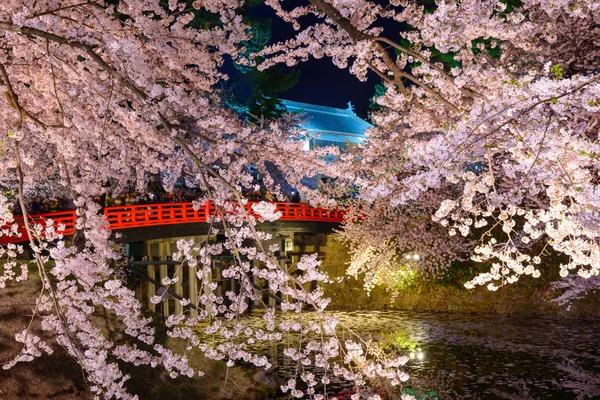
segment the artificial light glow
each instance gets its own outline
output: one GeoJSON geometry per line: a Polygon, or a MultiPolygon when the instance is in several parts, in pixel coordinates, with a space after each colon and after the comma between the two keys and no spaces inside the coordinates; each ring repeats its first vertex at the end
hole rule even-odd
{"type": "Polygon", "coordinates": [[[404,253],[404,258],[408,261],[414,260],[415,261],[419,261],[421,257],[420,256],[419,254],[415,253],[406,253],[405,255],[404,253]]]}
{"type": "Polygon", "coordinates": [[[310,149],[310,140],[303,140],[302,151],[309,151],[310,149]]]}

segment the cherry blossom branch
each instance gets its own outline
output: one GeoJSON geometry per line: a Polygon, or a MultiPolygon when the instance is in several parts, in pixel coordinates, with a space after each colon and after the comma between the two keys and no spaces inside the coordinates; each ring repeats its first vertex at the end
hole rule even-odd
{"type": "Polygon", "coordinates": [[[133,84],[132,82],[109,65],[102,57],[97,54],[91,46],[81,42],[73,40],[34,28],[27,27],[23,26],[21,27],[8,22],[0,22],[0,28],[5,30],[43,38],[54,42],[72,47],[81,50],[89,56],[106,72],[127,88],[140,100],[144,102],[148,99],[147,95],[133,84]]]}
{"type": "Polygon", "coordinates": [[[527,179],[527,178],[531,172],[535,165],[543,149],[543,147],[547,134],[550,125],[552,120],[553,115],[551,114],[546,125],[539,148],[529,170],[526,173],[523,179],[527,179]]]}
{"type": "Polygon", "coordinates": [[[488,145],[487,152],[488,166],[489,172],[491,176],[492,186],[494,192],[496,192],[495,178],[493,170],[492,157],[491,149],[488,145]]]}
{"type": "Polygon", "coordinates": [[[83,367],[83,363],[80,357],[81,351],[76,345],[74,340],[70,335],[67,324],[50,280],[44,268],[44,263],[40,257],[40,253],[35,243],[34,239],[36,236],[33,231],[30,224],[23,193],[23,187],[24,179],[21,164],[21,160],[18,141],[15,141],[15,150],[16,168],[18,179],[18,198],[23,217],[23,223],[28,235],[29,243],[32,249],[42,284],[41,294],[47,288],[53,303],[57,317],[61,323],[64,336],[67,338],[70,348],[68,352],[77,362],[82,372],[84,380],[89,388],[89,384],[83,367]]]}
{"type": "MultiPolygon", "coordinates": [[[[251,218],[244,206],[241,194],[238,190],[219,174],[206,164],[184,143],[176,137],[175,140],[184,150],[187,154],[193,158],[196,163],[205,169],[225,185],[226,185],[235,197],[241,209],[245,216],[247,221],[251,221],[251,218]]],[[[269,256],[275,265],[277,265],[276,261],[264,248],[261,240],[252,223],[247,223],[262,253],[269,256]]],[[[287,271],[283,270],[283,272],[299,287],[303,287],[301,283],[287,271]]],[[[209,189],[211,188],[202,174],[204,185],[209,189]]]]}
{"type": "Polygon", "coordinates": [[[205,135],[191,129],[183,125],[169,122],[161,115],[162,119],[164,119],[166,125],[169,130],[173,129],[177,129],[187,133],[191,135],[196,136],[200,138],[204,141],[208,143],[214,144],[218,142],[217,141],[205,135]]]}
{"type": "Polygon", "coordinates": [[[391,57],[385,48],[379,43],[375,43],[375,46],[378,50],[381,56],[387,67],[392,71],[394,75],[394,80],[398,86],[399,78],[397,77],[403,77],[408,79],[420,87],[433,97],[445,105],[450,109],[458,113],[458,108],[449,102],[439,94],[435,92],[428,86],[424,84],[417,78],[411,74],[401,70],[391,57]]]}
{"type": "MultiPolygon", "coordinates": [[[[474,139],[467,144],[461,144],[457,150],[451,156],[458,156],[463,151],[471,147],[475,143],[492,135],[499,131],[507,125],[518,120],[519,117],[521,117],[538,106],[543,104],[554,103],[559,99],[574,93],[593,83],[600,81],[600,73],[595,75],[590,79],[577,85],[570,89],[556,96],[551,96],[540,99],[524,109],[519,111],[517,116],[509,118],[488,132],[474,139]]],[[[473,134],[478,129],[486,122],[495,116],[499,115],[515,107],[519,104],[529,100],[533,100],[533,98],[523,100],[519,100],[506,107],[481,121],[474,127],[469,129],[473,134]]],[[[446,160],[451,162],[452,159],[446,160]]]]}
{"type": "MultiPolygon", "coordinates": [[[[384,42],[401,51],[428,65],[442,76],[447,81],[456,87],[457,87],[455,82],[453,78],[445,71],[434,63],[422,56],[418,53],[411,50],[384,36],[369,36],[372,40],[384,42]]],[[[484,98],[483,95],[475,91],[469,89],[464,87],[458,89],[464,94],[470,97],[477,97],[484,98]]]]}
{"type": "Polygon", "coordinates": [[[19,99],[12,86],[10,82],[9,76],[5,67],[1,62],[0,65],[0,75],[2,78],[3,83],[7,86],[8,94],[9,106],[17,110],[19,115],[19,119],[18,128],[21,129],[23,122],[23,116],[29,119],[38,125],[42,127],[62,127],[62,125],[49,125],[44,123],[34,116],[29,112],[19,103],[19,99]]]}
{"type": "Polygon", "coordinates": [[[50,14],[53,14],[59,11],[73,9],[73,8],[77,8],[81,6],[88,5],[98,6],[98,5],[92,2],[86,1],[87,2],[83,2],[71,5],[58,7],[57,8],[38,13],[32,14],[26,17],[26,19],[31,19],[50,14]]]}
{"type": "Polygon", "coordinates": [[[375,43],[376,49],[377,47],[383,60],[386,66],[392,71],[393,75],[393,80],[396,86],[405,97],[409,98],[411,103],[424,112],[428,113],[434,120],[439,126],[440,122],[434,111],[426,107],[422,104],[413,96],[411,97],[409,93],[404,85],[401,80],[403,72],[398,66],[391,58],[387,51],[383,47],[380,43],[375,43]]]}
{"type": "MultiPolygon", "coordinates": [[[[387,67],[397,76],[404,77],[412,81],[432,96],[454,111],[458,111],[458,108],[449,102],[440,95],[434,91],[411,74],[402,71],[391,58],[388,53],[378,41],[382,41],[389,44],[393,41],[387,40],[383,40],[378,37],[365,34],[359,30],[333,6],[324,0],[308,0],[316,7],[330,18],[339,26],[346,31],[353,40],[358,41],[369,41],[374,42],[375,47],[384,61],[387,67]]],[[[443,77],[448,75],[442,71],[443,77]]],[[[440,68],[434,67],[436,71],[440,68]]],[[[419,56],[419,59],[425,59],[419,56]]],[[[429,64],[431,64],[427,61],[423,61],[429,64]]],[[[448,77],[452,82],[452,78],[448,77]]]]}
{"type": "Polygon", "coordinates": [[[0,62],[0,74],[2,78],[4,85],[7,87],[9,104],[12,107],[16,109],[19,115],[19,121],[17,127],[20,129],[23,123],[23,119],[24,111],[19,103],[18,98],[11,84],[6,70],[3,64],[0,62]]]}

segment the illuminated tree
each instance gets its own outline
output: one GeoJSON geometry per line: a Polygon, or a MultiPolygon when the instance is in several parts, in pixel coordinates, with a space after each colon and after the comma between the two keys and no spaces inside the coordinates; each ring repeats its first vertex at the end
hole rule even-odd
{"type": "MultiPolygon", "coordinates": [[[[264,68],[277,63],[293,65],[310,57],[329,57],[336,66],[347,68],[362,81],[370,69],[386,84],[386,93],[375,100],[383,108],[372,116],[375,126],[359,156],[348,155],[346,170],[357,170],[356,184],[363,209],[372,210],[371,219],[380,219],[383,232],[372,222],[372,242],[385,247],[377,253],[370,276],[380,276],[376,269],[389,266],[378,258],[382,253],[393,254],[386,246],[402,235],[402,226],[414,230],[411,215],[435,204],[434,220],[447,228],[450,235],[474,236],[482,240],[474,250],[473,260],[492,262],[491,271],[477,277],[467,285],[487,284],[492,291],[525,275],[540,276],[545,254],[559,255],[566,260],[560,267],[562,277],[574,271],[584,278],[599,274],[598,212],[598,131],[600,76],[597,71],[598,47],[593,40],[597,28],[599,5],[594,1],[508,1],[486,0],[426,2],[394,1],[387,7],[367,1],[334,2],[311,0],[307,5],[286,11],[277,0],[266,2],[299,32],[295,39],[273,45],[260,52],[264,68]],[[319,21],[303,28],[301,20],[309,14],[319,21]],[[399,225],[390,231],[390,218],[399,225]],[[409,27],[403,29],[389,20],[409,27]],[[400,40],[392,39],[400,30],[400,40]]],[[[346,231],[352,243],[359,243],[367,233],[350,224],[346,231]]],[[[419,224],[417,236],[427,237],[427,223],[419,224]]],[[[400,251],[411,250],[412,243],[402,243],[400,251]]]]}
{"type": "MultiPolygon", "coordinates": [[[[185,358],[155,343],[149,320],[143,316],[132,291],[114,279],[110,261],[120,259],[92,196],[101,194],[107,181],[118,191],[133,181],[143,190],[149,175],[164,171],[168,188],[184,170],[208,194],[197,201],[212,200],[218,208],[212,225],[227,234],[225,244],[181,242],[173,259],[199,266],[199,280],[206,278],[211,256],[229,251],[236,259],[222,275],[239,280],[241,291],[226,293],[231,305],[215,294],[203,293],[199,315],[172,315],[167,322],[172,336],[187,340],[213,359],[226,360],[229,366],[242,359],[266,368],[270,361],[245,349],[245,341],[280,339],[282,332],[325,333],[322,340],[307,341],[303,347],[286,349],[285,355],[303,365],[314,364],[327,371],[322,378],[310,373],[299,374],[304,390],[291,378],[282,388],[297,397],[323,398],[314,387],[334,373],[363,386],[365,379],[381,377],[396,385],[408,377],[397,368],[407,360],[372,354],[361,340],[341,342],[335,334],[344,328],[334,317],[326,317],[322,286],[311,292],[303,287],[308,281],[329,282],[315,255],[305,256],[296,267],[303,273],[294,277],[279,265],[258,222],[279,218],[271,204],[255,205],[256,217],[248,215],[241,192],[254,184],[245,167],[272,165],[315,204],[330,207],[351,205],[344,235],[356,251],[373,256],[349,272],[366,272],[368,286],[394,278],[390,271],[405,251],[420,251],[426,267],[435,268],[469,250],[468,244],[455,236],[483,238],[472,258],[493,263],[492,269],[467,285],[486,284],[491,290],[525,275],[539,276],[546,252],[532,253],[536,242],[565,258],[560,275],[575,271],[584,278],[599,274],[598,122],[600,90],[595,39],[600,10],[596,1],[441,1],[424,7],[417,2],[397,1],[386,7],[362,0],[338,2],[315,0],[287,12],[277,0],[265,2],[299,31],[296,38],[248,55],[243,46],[251,31],[238,13],[240,2],[207,1],[179,2],[93,0],[78,2],[10,0],[0,3],[0,79],[3,96],[0,112],[2,186],[16,187],[42,286],[33,314],[81,366],[93,392],[102,397],[130,398],[115,360],[163,367],[173,376],[194,374],[185,358]],[[326,57],[364,81],[369,68],[381,78],[386,88],[367,143],[343,153],[329,147],[302,154],[298,132],[283,120],[258,128],[248,126],[223,104],[214,86],[227,77],[219,70],[225,56],[250,67],[258,61],[262,69],[281,63],[292,66],[310,57],[326,57]],[[79,211],[75,246],[61,238],[54,226],[32,225],[27,215],[27,195],[42,183],[72,193],[79,211]],[[257,295],[249,274],[268,280],[270,288],[291,298],[281,303],[281,310],[301,314],[303,304],[318,310],[317,323],[278,321],[274,308],[267,308],[264,329],[254,331],[238,318],[257,295]],[[115,345],[93,322],[90,315],[100,306],[118,316],[131,343],[115,345]],[[200,341],[191,328],[200,320],[210,320],[207,332],[221,335],[227,344],[219,348],[200,341]],[[331,190],[313,191],[302,186],[302,177],[319,174],[334,178],[331,190]],[[404,27],[399,41],[386,37],[390,20],[404,27]],[[316,22],[303,28],[300,20],[310,14],[316,22]],[[445,226],[452,238],[441,238],[445,226]],[[199,12],[207,23],[196,23],[199,12]]],[[[6,259],[0,284],[27,279],[27,267],[14,260],[22,247],[11,245],[2,250],[6,259]]],[[[24,349],[13,362],[29,361],[52,348],[28,330],[16,335],[24,349]]],[[[0,197],[1,226],[10,226],[12,218],[9,201],[0,197]]],[[[265,184],[277,195],[277,182],[266,173],[265,184]]],[[[7,227],[3,235],[16,234],[7,227]]]]}

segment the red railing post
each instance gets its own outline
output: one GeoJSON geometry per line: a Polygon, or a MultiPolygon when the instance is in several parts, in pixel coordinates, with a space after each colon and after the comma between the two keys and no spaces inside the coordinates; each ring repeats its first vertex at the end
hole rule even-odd
{"type": "MultiPolygon", "coordinates": [[[[164,204],[151,204],[116,207],[105,207],[104,214],[110,225],[109,229],[114,230],[131,228],[141,226],[172,224],[180,222],[206,222],[215,209],[212,203],[208,199],[198,211],[193,209],[192,203],[164,204]],[[194,212],[188,212],[191,207],[194,212]],[[181,211],[181,215],[176,214],[181,211]]],[[[275,202],[278,211],[282,213],[281,220],[342,222],[345,213],[342,209],[328,210],[321,208],[314,208],[306,203],[275,202]]],[[[46,218],[51,218],[58,224],[62,222],[65,226],[64,234],[69,235],[75,231],[76,211],[67,211],[69,212],[40,214],[31,216],[31,223],[45,223],[46,218]]],[[[0,244],[23,242],[28,240],[22,217],[15,217],[15,221],[18,225],[18,231],[22,233],[21,237],[0,237],[0,244]]],[[[250,202],[245,206],[249,214],[253,214],[251,206],[255,202],[250,202]]],[[[1,230],[8,227],[0,227],[1,230]]]]}

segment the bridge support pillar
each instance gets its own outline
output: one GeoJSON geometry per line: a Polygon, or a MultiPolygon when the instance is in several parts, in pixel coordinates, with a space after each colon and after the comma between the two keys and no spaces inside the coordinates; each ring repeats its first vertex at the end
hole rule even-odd
{"type": "MultiPolygon", "coordinates": [[[[285,271],[287,271],[287,263],[285,258],[280,258],[279,261],[280,268],[285,271]]],[[[289,301],[289,297],[287,294],[285,295],[282,294],[281,299],[285,301],[289,301]]],[[[286,288],[289,286],[288,281],[289,283],[289,279],[284,285],[285,289],[286,288]]]]}
{"type": "MultiPolygon", "coordinates": [[[[183,265],[175,265],[175,276],[177,280],[174,285],[175,293],[183,297],[183,265]]],[[[183,313],[183,307],[181,303],[178,299],[174,299],[175,307],[175,315],[179,315],[183,313]]]]}
{"type": "MultiPolygon", "coordinates": [[[[190,304],[196,306],[198,305],[198,297],[197,274],[196,276],[197,266],[189,266],[188,269],[188,281],[189,294],[190,304]]],[[[195,317],[198,315],[197,310],[191,307],[190,308],[190,316],[195,317]]]]}
{"type": "MultiPolygon", "coordinates": [[[[167,255],[170,249],[168,249],[169,243],[160,243],[160,248],[159,252],[161,261],[167,261],[167,255]]],[[[159,274],[161,285],[164,278],[168,277],[168,265],[159,265],[159,274]]],[[[164,307],[163,308],[163,315],[165,318],[169,316],[169,303],[171,299],[167,298],[163,300],[164,307]]]]}
{"type": "MultiPolygon", "coordinates": [[[[159,268],[159,275],[161,283],[162,285],[162,279],[168,276],[168,266],[166,265],[160,265],[159,268]]],[[[165,318],[169,316],[169,307],[170,299],[166,297],[163,301],[163,315],[165,318]]],[[[165,257],[160,257],[164,260],[165,257]]]]}
{"type": "MultiPolygon", "coordinates": [[[[155,304],[151,302],[151,298],[155,295],[156,289],[154,284],[150,282],[146,282],[147,288],[147,302],[148,306],[151,310],[153,313],[155,310],[155,304]]],[[[152,279],[154,280],[156,279],[155,272],[155,266],[153,265],[148,265],[147,268],[147,276],[152,279]]]]}
{"type": "Polygon", "coordinates": [[[230,278],[230,289],[233,293],[237,294],[237,282],[234,278],[230,278]]]}
{"type": "Polygon", "coordinates": [[[211,267],[202,270],[202,289],[203,293],[207,296],[209,296],[212,291],[209,285],[212,283],[212,271],[215,267],[216,264],[214,260],[211,259],[210,265],[211,267]]]}
{"type": "MultiPolygon", "coordinates": [[[[253,301],[253,305],[254,307],[258,307],[262,306],[263,301],[261,292],[258,292],[258,287],[260,287],[259,282],[260,280],[257,274],[252,273],[252,281],[255,286],[255,291],[259,293],[257,293],[257,298],[253,301]]],[[[253,267],[258,267],[259,261],[257,260],[252,260],[253,267]]]]}
{"type": "MultiPolygon", "coordinates": [[[[276,305],[276,301],[274,297],[269,296],[268,299],[268,306],[271,307],[275,307],[276,305]]],[[[274,293],[269,287],[269,293],[276,295],[275,291],[274,293]]]]}
{"type": "Polygon", "coordinates": [[[223,280],[221,272],[221,263],[215,260],[212,263],[215,273],[217,283],[216,294],[218,296],[222,296],[223,294],[223,280]]]}

